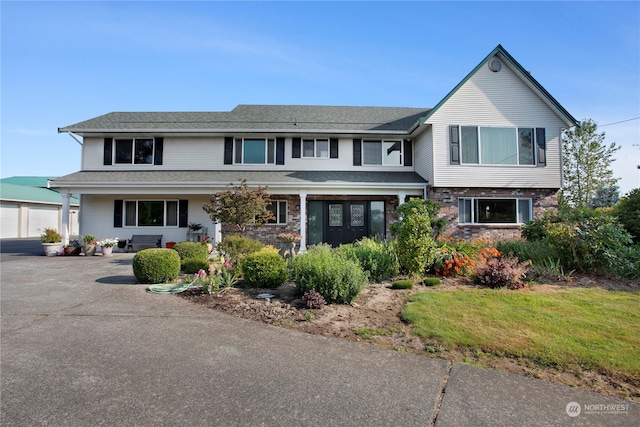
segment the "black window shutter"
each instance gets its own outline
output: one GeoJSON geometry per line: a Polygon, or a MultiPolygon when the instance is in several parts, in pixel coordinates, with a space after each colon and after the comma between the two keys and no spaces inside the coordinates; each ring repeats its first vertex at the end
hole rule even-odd
{"type": "Polygon", "coordinates": [[[546,166],[546,139],[545,128],[536,128],[537,155],[537,166],[546,166]]]}
{"type": "Polygon", "coordinates": [[[233,137],[225,137],[224,148],[224,164],[232,164],[233,162],[233,137]]]}
{"type": "Polygon", "coordinates": [[[331,138],[330,141],[330,158],[335,158],[335,159],[339,158],[338,149],[339,142],[337,138],[331,138]]]}
{"type": "Polygon", "coordinates": [[[459,146],[459,126],[455,125],[456,126],[450,126],[450,164],[455,165],[460,165],[459,146]]]}
{"type": "Polygon", "coordinates": [[[161,137],[155,137],[155,142],[154,165],[162,165],[163,163],[163,138],[161,137]]]}
{"type": "Polygon", "coordinates": [[[404,141],[404,166],[412,166],[412,140],[408,139],[404,141]]]}
{"type": "Polygon", "coordinates": [[[180,229],[181,228],[186,228],[188,225],[188,200],[179,200],[178,215],[178,220],[180,229]]]}
{"type": "Polygon", "coordinates": [[[301,138],[293,138],[292,141],[292,158],[300,158],[301,156],[301,138]]]}
{"type": "Polygon", "coordinates": [[[285,163],[285,158],[284,154],[285,150],[285,138],[283,137],[277,137],[276,140],[276,164],[279,165],[284,165],[285,163]]]}
{"type": "Polygon", "coordinates": [[[112,165],[112,156],[113,142],[113,138],[104,138],[104,155],[103,164],[106,165],[112,165]]]}
{"type": "Polygon", "coordinates": [[[114,228],[121,228],[123,225],[123,200],[114,200],[114,225],[113,223],[114,228]]]}
{"type": "Polygon", "coordinates": [[[362,162],[362,158],[361,152],[362,148],[361,139],[354,139],[353,142],[353,165],[356,166],[361,166],[362,162]]]}

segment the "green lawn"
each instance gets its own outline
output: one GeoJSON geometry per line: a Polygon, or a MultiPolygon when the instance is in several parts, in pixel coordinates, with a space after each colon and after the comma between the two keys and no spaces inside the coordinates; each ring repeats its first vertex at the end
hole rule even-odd
{"type": "Polygon", "coordinates": [[[435,340],[448,348],[477,349],[487,352],[527,358],[543,365],[561,367],[578,364],[584,368],[614,372],[623,372],[633,375],[640,375],[640,293],[593,289],[574,288],[566,290],[537,292],[479,289],[450,291],[423,292],[413,296],[401,314],[402,318],[412,324],[414,333],[424,338],[435,340]]]}

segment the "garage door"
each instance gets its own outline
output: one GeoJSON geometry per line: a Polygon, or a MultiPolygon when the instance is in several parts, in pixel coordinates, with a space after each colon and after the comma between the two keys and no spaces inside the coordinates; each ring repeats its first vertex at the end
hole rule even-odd
{"type": "Polygon", "coordinates": [[[5,203],[0,205],[0,238],[17,238],[18,236],[19,210],[18,206],[10,204],[5,203]]]}
{"type": "Polygon", "coordinates": [[[29,237],[36,237],[40,235],[45,228],[54,228],[59,232],[58,207],[32,207],[29,208],[28,233],[29,237]]]}

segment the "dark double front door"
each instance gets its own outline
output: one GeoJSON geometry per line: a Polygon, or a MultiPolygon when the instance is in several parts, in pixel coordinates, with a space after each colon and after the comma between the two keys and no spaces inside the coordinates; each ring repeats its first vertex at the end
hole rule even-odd
{"type": "Polygon", "coordinates": [[[354,242],[368,236],[374,236],[385,237],[384,201],[358,200],[351,201],[347,200],[338,200],[334,201],[308,201],[308,245],[327,243],[334,247],[344,244],[354,242]]]}
{"type": "Polygon", "coordinates": [[[368,235],[367,206],[367,202],[363,201],[349,202],[351,201],[338,201],[336,202],[327,202],[327,215],[326,242],[335,247],[343,243],[351,243],[368,235]]]}

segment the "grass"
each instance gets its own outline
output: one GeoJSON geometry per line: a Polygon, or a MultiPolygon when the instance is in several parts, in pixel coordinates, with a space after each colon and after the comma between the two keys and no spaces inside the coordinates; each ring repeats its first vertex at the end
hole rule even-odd
{"type": "Polygon", "coordinates": [[[596,288],[590,289],[575,288],[560,291],[532,292],[481,289],[431,292],[424,292],[414,295],[401,314],[402,319],[412,324],[413,333],[451,349],[468,349],[529,359],[544,366],[566,367],[578,365],[584,369],[640,375],[640,292],[608,291],[596,288]]]}

